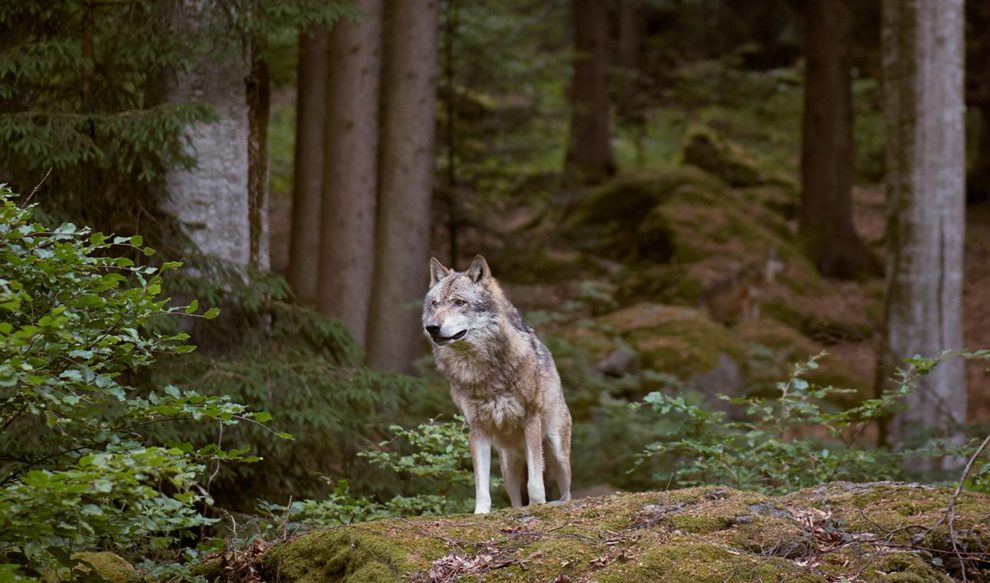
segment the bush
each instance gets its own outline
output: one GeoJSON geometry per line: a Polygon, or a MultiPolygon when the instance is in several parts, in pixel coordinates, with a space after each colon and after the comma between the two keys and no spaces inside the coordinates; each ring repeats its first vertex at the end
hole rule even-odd
{"type": "MultiPolygon", "coordinates": [[[[389,428],[393,438],[379,443],[378,447],[360,452],[359,456],[368,460],[371,464],[401,478],[405,491],[384,501],[354,495],[347,480],[331,481],[334,491],[328,496],[319,500],[312,499],[296,501],[287,506],[269,505],[268,511],[294,521],[301,521],[313,526],[334,526],[389,516],[412,516],[426,514],[449,514],[469,511],[473,500],[472,487],[474,483],[466,427],[462,418],[458,417],[454,421],[444,422],[431,421],[410,429],[395,425],[389,428]]],[[[497,495],[500,479],[493,477],[491,486],[493,493],[497,495]]]]}
{"type": "MultiPolygon", "coordinates": [[[[868,427],[894,413],[905,395],[914,390],[920,379],[939,363],[950,358],[990,358],[990,351],[959,353],[947,351],[934,358],[913,357],[907,361],[909,368],[898,372],[896,389],[848,408],[839,409],[827,404],[832,396],[855,391],[811,384],[805,377],[818,366],[824,352],[795,365],[787,381],[777,383],[778,395],[771,397],[722,398],[745,409],[741,418],[732,418],[726,411],[709,411],[680,397],[658,392],[648,394],[643,400],[669,424],[674,417],[678,429],[649,445],[640,455],[639,463],[661,454],[673,462],[674,470],[654,475],[657,482],[679,486],[725,484],[736,488],[773,493],[786,492],[834,480],[869,481],[904,478],[905,462],[921,458],[960,456],[973,450],[972,444],[961,444],[953,436],[931,437],[919,446],[888,449],[864,447],[860,438],[868,427]]],[[[972,485],[980,486],[990,464],[985,464],[977,472],[972,485]]],[[[941,428],[949,433],[957,428],[941,428]]]]}
{"type": "Polygon", "coordinates": [[[162,274],[181,265],[172,261],[159,267],[139,266],[119,252],[154,254],[139,237],[111,237],[66,223],[51,230],[32,220],[33,207],[19,209],[9,188],[0,188],[0,453],[0,581],[39,577],[40,570],[74,566],[73,552],[107,546],[133,556],[156,557],[184,530],[210,523],[200,512],[211,503],[207,468],[214,469],[222,462],[257,460],[244,449],[226,450],[217,445],[216,432],[242,421],[260,425],[272,417],[265,412],[255,413],[223,396],[208,396],[170,386],[148,392],[137,392],[132,381],[137,370],[152,364],[160,356],[191,352],[187,334],[165,332],[163,326],[148,326],[153,320],[185,314],[213,318],[218,314],[215,308],[198,315],[197,301],[180,308],[161,297],[162,274]],[[213,428],[214,436],[203,444],[154,442],[141,435],[144,427],[179,420],[213,428]]]}

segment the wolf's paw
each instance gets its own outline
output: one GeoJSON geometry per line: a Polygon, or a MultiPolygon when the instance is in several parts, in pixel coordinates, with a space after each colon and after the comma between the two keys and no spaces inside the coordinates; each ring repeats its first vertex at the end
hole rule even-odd
{"type": "Polygon", "coordinates": [[[568,499],[566,500],[557,500],[546,503],[547,507],[558,507],[562,506],[566,504],[571,500],[568,499]]]}
{"type": "Polygon", "coordinates": [[[485,514],[490,513],[491,507],[490,509],[490,505],[477,505],[474,510],[474,514],[485,514]]]}

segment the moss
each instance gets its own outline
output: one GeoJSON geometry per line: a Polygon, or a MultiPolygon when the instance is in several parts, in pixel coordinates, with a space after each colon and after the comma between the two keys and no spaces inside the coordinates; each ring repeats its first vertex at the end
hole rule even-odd
{"type": "Polygon", "coordinates": [[[82,578],[89,579],[89,575],[94,571],[96,575],[109,583],[133,583],[145,580],[138,571],[129,563],[117,554],[110,552],[80,552],[72,554],[72,559],[80,562],[70,570],[64,569],[46,573],[43,577],[44,583],[58,583],[72,581],[82,578]]]}
{"type": "Polygon", "coordinates": [[[626,563],[615,563],[605,570],[596,579],[603,582],[626,583],[630,581],[663,581],[669,583],[696,583],[732,581],[742,583],[786,580],[797,582],[813,582],[826,581],[823,577],[803,573],[801,568],[786,560],[774,557],[764,557],[713,544],[699,542],[683,537],[677,537],[658,547],[650,549],[626,563]]]}
{"type": "MultiPolygon", "coordinates": [[[[923,540],[913,541],[914,535],[938,523],[952,490],[893,483],[862,484],[832,483],[773,498],[716,486],[579,499],[564,506],[498,510],[486,516],[468,515],[382,520],[307,535],[272,548],[263,558],[263,576],[272,581],[389,581],[421,578],[448,560],[481,566],[472,570],[448,572],[450,580],[507,582],[525,580],[550,581],[563,574],[574,580],[619,581],[818,581],[857,577],[872,581],[948,581],[951,562],[944,525],[935,528],[923,540]],[[896,548],[867,541],[890,538],[896,548]]],[[[957,529],[969,552],[986,552],[990,539],[990,496],[966,492],[958,505],[957,529]]],[[[971,580],[987,579],[979,564],[967,568],[971,580]]]]}
{"type": "Polygon", "coordinates": [[[264,574],[271,579],[286,583],[315,583],[333,581],[356,583],[396,580],[401,572],[408,571],[409,565],[406,556],[409,552],[400,542],[362,532],[357,529],[339,529],[309,534],[291,542],[276,546],[265,554],[262,565],[264,574]]]}
{"type": "MultiPolygon", "coordinates": [[[[864,532],[889,532],[892,542],[909,546],[915,544],[949,553],[952,549],[947,526],[943,520],[949,493],[949,489],[904,483],[882,482],[863,484],[836,482],[799,491],[785,498],[801,504],[832,509],[833,514],[851,531],[864,532]],[[903,528],[907,524],[925,525],[923,541],[915,537],[919,529],[903,528]]],[[[970,552],[990,553],[990,497],[965,490],[957,503],[955,529],[962,545],[970,552]]]]}
{"type": "Polygon", "coordinates": [[[612,330],[643,355],[643,364],[648,368],[676,375],[685,379],[695,374],[706,372],[718,366],[719,354],[724,354],[739,363],[744,361],[746,350],[744,345],[724,327],[708,318],[704,313],[690,308],[642,303],[609,314],[598,319],[598,323],[604,327],[612,330]]]}
{"type": "Polygon", "coordinates": [[[750,156],[738,145],[723,138],[709,127],[697,125],[688,129],[685,135],[684,162],[696,166],[722,179],[725,183],[735,187],[753,186],[765,181],[757,161],[750,156]]]}
{"type": "Polygon", "coordinates": [[[777,362],[785,364],[803,359],[812,354],[816,354],[821,351],[821,346],[806,337],[799,331],[774,319],[762,318],[741,323],[734,328],[734,332],[746,342],[763,346],[774,352],[777,357],[777,362]]]}
{"type": "Polygon", "coordinates": [[[934,566],[930,559],[926,560],[914,552],[897,552],[881,558],[880,562],[875,568],[871,568],[864,572],[864,576],[888,583],[951,583],[955,580],[943,572],[939,572],[934,566]]]}

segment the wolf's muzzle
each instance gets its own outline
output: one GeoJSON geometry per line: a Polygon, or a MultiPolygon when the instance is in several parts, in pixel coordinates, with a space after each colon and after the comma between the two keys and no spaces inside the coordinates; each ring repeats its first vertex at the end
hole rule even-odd
{"type": "Polygon", "coordinates": [[[433,342],[439,345],[458,340],[466,336],[467,330],[463,330],[451,336],[446,337],[441,335],[439,326],[430,325],[432,326],[426,326],[426,330],[429,334],[433,342]]]}

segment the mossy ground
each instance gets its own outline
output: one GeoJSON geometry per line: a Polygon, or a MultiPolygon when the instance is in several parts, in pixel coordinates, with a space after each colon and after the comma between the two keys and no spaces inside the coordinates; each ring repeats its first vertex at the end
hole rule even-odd
{"type": "MultiPolygon", "coordinates": [[[[866,580],[891,581],[952,581],[959,568],[943,518],[952,490],[896,483],[853,484],[832,483],[776,497],[715,487],[616,495],[578,500],[564,506],[498,510],[486,516],[467,515],[381,520],[308,534],[273,547],[262,559],[265,580],[286,582],[333,581],[599,581],[603,582],[806,581],[866,580]]],[[[969,581],[990,577],[990,496],[966,492],[959,500],[955,525],[957,544],[964,548],[969,581]]]]}

